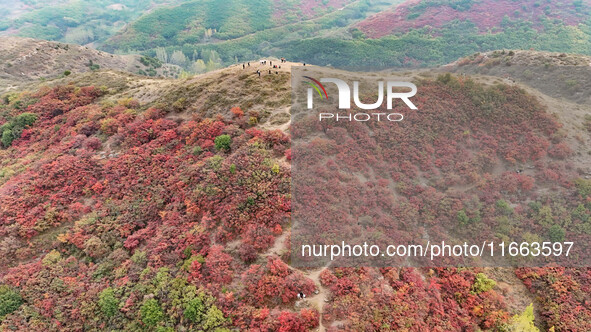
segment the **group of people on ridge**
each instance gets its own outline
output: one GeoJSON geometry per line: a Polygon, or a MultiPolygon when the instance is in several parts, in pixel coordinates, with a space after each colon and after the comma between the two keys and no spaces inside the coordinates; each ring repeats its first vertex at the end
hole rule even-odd
{"type": "MultiPolygon", "coordinates": [[[[271,65],[273,69],[281,69],[281,65],[273,65],[272,61],[270,59],[269,61],[265,60],[260,60],[260,65],[266,65],[268,61],[270,67],[271,65]]],[[[243,63],[242,66],[243,69],[246,69],[246,67],[250,67],[250,62],[246,62],[248,63],[243,63]]],[[[259,69],[257,69],[256,73],[257,73],[259,77],[261,77],[262,71],[259,69]]],[[[281,63],[287,63],[286,59],[282,57],[281,60],[280,58],[281,63]]],[[[272,70],[270,68],[269,70],[269,74],[272,74],[272,70]]],[[[278,71],[275,71],[275,74],[278,74],[278,71]]]]}

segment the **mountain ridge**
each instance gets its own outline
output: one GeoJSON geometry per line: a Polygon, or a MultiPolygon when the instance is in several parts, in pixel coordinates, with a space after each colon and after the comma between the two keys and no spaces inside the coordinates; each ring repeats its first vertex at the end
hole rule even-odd
{"type": "Polygon", "coordinates": [[[6,91],[12,87],[37,80],[51,79],[76,72],[87,72],[104,68],[115,70],[121,70],[129,72],[172,77],[179,75],[181,70],[177,65],[163,64],[156,60],[138,55],[116,55],[93,49],[86,46],[18,37],[0,37],[0,46],[2,50],[0,57],[0,88],[6,91]]]}

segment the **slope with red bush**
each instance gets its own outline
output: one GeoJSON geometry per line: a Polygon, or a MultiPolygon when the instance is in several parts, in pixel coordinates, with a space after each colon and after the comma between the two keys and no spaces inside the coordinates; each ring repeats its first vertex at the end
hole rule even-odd
{"type": "MultiPolygon", "coordinates": [[[[390,330],[417,328],[433,330],[490,330],[511,324],[511,313],[499,291],[480,269],[330,268],[318,274],[329,295],[323,308],[304,307],[296,296],[301,291],[311,299],[320,284],[269,251],[279,236],[288,231],[292,208],[290,185],[290,137],[278,130],[266,129],[278,110],[256,98],[270,90],[276,91],[273,103],[289,96],[288,81],[277,74],[260,78],[254,73],[215,73],[185,81],[159,81],[162,90],[151,91],[151,84],[124,86],[134,78],[100,71],[67,84],[7,95],[2,99],[0,127],[27,113],[37,119],[0,150],[0,291],[2,301],[9,300],[0,328],[16,330],[209,330],[222,329],[296,331],[314,330],[321,324],[329,329],[390,330]],[[194,81],[222,82],[232,75],[235,90],[205,89],[194,81]],[[81,83],[88,79],[106,84],[101,89],[81,83]],[[210,114],[212,99],[219,114],[210,114]]],[[[561,139],[558,122],[536,101],[518,88],[505,86],[486,88],[470,81],[443,75],[439,80],[422,81],[420,103],[425,107],[424,129],[415,131],[402,128],[409,149],[389,158],[401,160],[397,189],[409,204],[395,211],[406,217],[429,219],[439,213],[446,224],[456,223],[458,208],[475,218],[477,209],[488,226],[498,225],[499,232],[510,232],[512,225],[507,225],[507,204],[475,205],[476,198],[495,203],[503,197],[517,205],[511,215],[543,233],[545,223],[561,224],[567,218],[583,234],[588,233],[591,187],[587,180],[573,178],[575,171],[568,165],[571,152],[561,139]],[[493,103],[503,109],[507,119],[498,119],[492,129],[510,131],[509,140],[491,138],[480,111],[493,103]],[[509,171],[491,175],[487,167],[493,160],[510,168],[534,158],[539,168],[529,176],[509,171]],[[543,185],[570,197],[570,202],[536,191],[536,204],[529,205],[521,199],[543,185]],[[479,195],[445,189],[457,185],[478,182],[479,195]],[[427,133],[438,133],[438,139],[431,142],[438,149],[420,149],[415,142],[429,139],[427,133]],[[431,177],[433,188],[426,188],[414,181],[418,172],[431,177]],[[466,157],[465,146],[479,151],[466,157]],[[438,101],[454,94],[447,105],[438,101]],[[472,87],[460,94],[459,87],[472,87]]],[[[555,273],[547,269],[519,271],[527,286],[543,298],[543,318],[547,325],[567,330],[582,330],[588,315],[587,268],[555,273]],[[555,280],[563,280],[556,293],[544,290],[555,280]],[[565,310],[555,308],[555,303],[568,305],[565,310]]]]}
{"type": "Polygon", "coordinates": [[[417,29],[425,27],[439,28],[454,20],[469,21],[475,24],[481,32],[494,31],[501,28],[504,17],[512,19],[522,18],[528,21],[540,29],[542,21],[546,19],[552,20],[556,19],[561,20],[568,25],[576,25],[587,18],[579,11],[587,9],[586,4],[581,2],[580,7],[574,5],[574,1],[549,1],[529,0],[523,1],[499,0],[460,1],[467,4],[463,7],[453,5],[457,2],[425,0],[410,0],[388,11],[381,12],[355,25],[370,38],[379,38],[387,35],[406,32],[412,29],[417,29]]]}

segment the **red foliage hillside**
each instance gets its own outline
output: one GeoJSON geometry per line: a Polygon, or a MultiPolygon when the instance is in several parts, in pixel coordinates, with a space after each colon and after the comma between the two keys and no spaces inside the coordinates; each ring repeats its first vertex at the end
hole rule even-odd
{"type": "Polygon", "coordinates": [[[506,16],[512,19],[519,18],[532,22],[537,27],[543,18],[559,19],[568,25],[576,25],[586,18],[582,15],[577,13],[572,1],[549,1],[527,0],[522,1],[504,0],[488,0],[474,1],[470,8],[466,10],[455,9],[446,4],[429,0],[410,0],[390,10],[379,13],[357,24],[356,27],[365,33],[369,38],[379,38],[390,34],[406,32],[412,29],[427,27],[438,28],[453,20],[463,21],[468,20],[475,24],[481,32],[493,31],[501,26],[502,19],[506,16]],[[416,5],[430,2],[434,3],[422,10],[415,10],[416,5]]]}
{"type": "MultiPolygon", "coordinates": [[[[87,331],[110,330],[141,331],[311,331],[321,323],[330,330],[343,323],[345,330],[406,330],[453,331],[500,330],[511,322],[507,303],[481,269],[333,268],[315,271],[320,282],[272,253],[292,216],[290,137],[278,130],[266,130],[254,126],[260,119],[247,120],[241,108],[231,109],[232,117],[170,114],[132,99],[109,100],[108,89],[68,85],[9,95],[0,102],[0,129],[24,114],[36,120],[10,142],[3,140],[0,155],[0,300],[11,305],[0,310],[0,330],[31,331],[87,331]],[[327,298],[318,308],[296,306],[298,293],[327,298]]],[[[379,140],[396,140],[408,148],[373,154],[371,161],[364,151],[356,151],[358,158],[336,157],[335,168],[371,167],[380,158],[398,163],[392,174],[404,205],[394,206],[391,214],[406,219],[422,219],[452,227],[463,221],[468,229],[511,236],[523,233],[523,227],[546,238],[546,228],[564,224],[563,234],[583,242],[591,231],[591,181],[575,178],[569,162],[571,152],[559,134],[560,125],[534,98],[514,86],[485,87],[467,79],[447,75],[435,81],[423,80],[418,101],[423,113],[412,116],[392,135],[381,135],[379,140]],[[512,169],[530,161],[536,169],[520,175],[511,170],[497,172],[489,166],[496,164],[512,169]],[[472,191],[449,190],[473,184],[472,191]],[[432,181],[424,185],[416,181],[419,175],[432,181]],[[457,220],[461,209],[468,221],[457,220]],[[509,216],[521,224],[509,224],[509,216]]],[[[584,331],[589,313],[589,269],[520,269],[517,274],[541,301],[543,322],[560,330],[584,331]]],[[[351,140],[338,128],[327,128],[331,138],[345,143],[351,140]]],[[[387,182],[376,180],[373,192],[384,193],[387,182]]],[[[349,129],[369,142],[371,138],[360,128],[349,129]]],[[[311,128],[293,126],[294,137],[311,128]]],[[[368,195],[366,209],[375,208],[368,195]]],[[[374,201],[386,206],[386,199],[374,201]]]]}
{"type": "Polygon", "coordinates": [[[487,330],[501,325],[507,321],[508,317],[503,298],[494,290],[474,291],[473,285],[479,270],[437,269],[427,272],[428,276],[425,280],[421,270],[409,269],[384,268],[377,271],[365,268],[337,268],[323,275],[323,284],[331,289],[335,295],[334,301],[326,307],[324,319],[328,321],[348,320],[352,329],[356,331],[375,331],[379,330],[398,331],[405,330],[412,326],[411,331],[474,331],[482,329],[487,330]]]}
{"type": "Polygon", "coordinates": [[[517,270],[517,274],[528,288],[536,297],[540,303],[540,314],[548,327],[555,327],[555,331],[578,331],[582,332],[591,330],[591,269],[577,269],[557,267],[555,268],[523,268],[517,270]]]}
{"type": "Polygon", "coordinates": [[[165,113],[154,109],[142,110],[136,101],[124,99],[115,104],[95,102],[104,92],[94,87],[61,86],[53,89],[21,94],[10,105],[3,105],[5,118],[11,119],[25,111],[37,116],[35,124],[23,131],[10,148],[2,150],[2,185],[0,191],[0,283],[18,290],[27,308],[4,319],[1,326],[22,330],[101,330],[108,326],[126,330],[144,329],[155,325],[205,329],[228,326],[243,328],[265,326],[274,330],[285,324],[305,330],[317,325],[317,312],[308,309],[298,313],[285,309],[301,290],[311,294],[315,284],[277,258],[269,257],[267,264],[245,265],[242,260],[244,250],[261,251],[270,247],[290,215],[289,192],[289,168],[277,161],[284,155],[289,139],[281,132],[260,130],[221,119],[198,118],[181,122],[162,117],[165,113]],[[237,238],[241,251],[223,245],[237,238]],[[104,301],[106,295],[115,306],[108,308],[104,301]],[[6,169],[17,170],[6,176],[6,169]]]}
{"type": "MultiPolygon", "coordinates": [[[[404,125],[392,126],[385,122],[368,123],[325,121],[319,123],[314,115],[292,124],[292,135],[298,142],[292,149],[298,172],[293,174],[293,181],[297,184],[292,203],[299,226],[294,230],[294,247],[307,243],[327,244],[358,240],[361,233],[383,248],[393,241],[397,243],[413,243],[423,235],[423,227],[432,241],[449,241],[450,236],[462,241],[522,241],[524,234],[531,233],[547,240],[551,229],[566,230],[566,238],[586,243],[591,239],[588,232],[579,230],[587,221],[586,217],[573,221],[577,226],[564,223],[571,211],[586,203],[586,195],[579,195],[573,184],[578,176],[569,160],[572,150],[557,136],[561,125],[534,99],[519,88],[501,85],[485,88],[471,80],[442,75],[436,82],[422,82],[421,87],[422,95],[414,98],[420,111],[405,114],[404,125]],[[542,206],[554,210],[556,215],[544,222],[542,206]],[[366,226],[359,221],[371,219],[366,226]],[[530,205],[533,199],[540,207],[530,205]]],[[[588,247],[580,246],[576,255],[587,256],[588,247]]],[[[357,262],[362,266],[368,265],[369,258],[357,262]]],[[[387,265],[398,266],[399,262],[388,260],[387,265]]],[[[436,266],[443,261],[428,261],[436,266]]],[[[522,263],[532,265],[532,259],[522,263]]],[[[353,260],[347,257],[344,264],[353,260]]]]}

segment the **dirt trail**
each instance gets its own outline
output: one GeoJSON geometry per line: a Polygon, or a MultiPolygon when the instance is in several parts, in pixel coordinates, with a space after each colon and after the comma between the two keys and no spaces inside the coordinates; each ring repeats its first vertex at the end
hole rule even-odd
{"type": "Polygon", "coordinates": [[[285,249],[285,241],[287,237],[289,232],[285,231],[280,236],[275,239],[275,243],[274,244],[263,256],[265,257],[275,255],[280,257],[282,253],[285,249]]]}
{"type": "Polygon", "coordinates": [[[484,270],[485,274],[497,282],[497,286],[496,287],[504,297],[508,307],[508,311],[512,314],[521,314],[532,303],[534,307],[535,321],[535,325],[539,327],[542,326],[542,320],[540,317],[540,306],[534,294],[529,291],[520,279],[516,276],[514,268],[499,267],[495,268],[485,268],[484,270]]]}
{"type": "MultiPolygon", "coordinates": [[[[317,289],[317,293],[311,294],[306,294],[306,300],[298,300],[300,304],[308,304],[312,307],[317,309],[319,314],[319,326],[316,331],[327,331],[322,320],[324,304],[329,298],[329,291],[320,284],[320,274],[326,267],[313,270],[304,270],[289,266],[292,270],[301,272],[305,276],[314,281],[317,289]]],[[[290,231],[285,231],[280,236],[276,238],[274,245],[262,256],[264,257],[273,256],[271,255],[281,256],[285,249],[285,243],[290,231]]]]}
{"type": "Polygon", "coordinates": [[[318,310],[320,319],[319,320],[319,326],[317,331],[326,331],[326,327],[324,326],[322,317],[324,312],[324,303],[328,301],[328,297],[329,293],[327,289],[322,286],[319,278],[321,272],[327,267],[324,267],[319,269],[306,272],[301,271],[309,278],[313,280],[318,290],[318,293],[311,295],[307,297],[307,301],[314,307],[318,310]]]}
{"type": "Polygon", "coordinates": [[[289,130],[289,126],[291,125],[291,121],[290,106],[283,108],[283,111],[278,111],[274,114],[286,114],[289,120],[287,122],[283,123],[272,123],[272,121],[268,121],[264,124],[260,127],[267,130],[274,130],[278,129],[287,134],[288,134],[289,130]]]}

